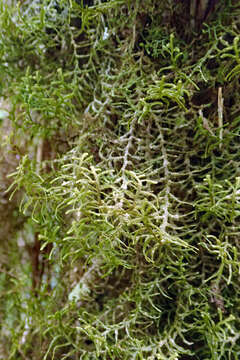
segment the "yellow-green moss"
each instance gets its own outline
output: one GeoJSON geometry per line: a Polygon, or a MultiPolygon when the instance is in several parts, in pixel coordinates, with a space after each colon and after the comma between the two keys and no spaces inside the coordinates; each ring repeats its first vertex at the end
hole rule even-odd
{"type": "MultiPolygon", "coordinates": [[[[0,95],[9,105],[9,120],[14,134],[4,146],[14,160],[8,171],[10,176],[4,185],[11,199],[8,212],[9,232],[1,241],[2,257],[0,272],[0,332],[1,336],[0,359],[66,360],[75,359],[163,360],[210,359],[238,359],[240,351],[239,292],[240,251],[239,242],[240,197],[239,164],[240,155],[239,144],[239,32],[240,6],[234,1],[220,1],[206,23],[197,32],[186,12],[183,2],[151,0],[39,1],[0,4],[0,95]]],[[[6,129],[1,126],[1,139],[6,129]]],[[[0,171],[3,179],[4,166],[0,171]]]]}

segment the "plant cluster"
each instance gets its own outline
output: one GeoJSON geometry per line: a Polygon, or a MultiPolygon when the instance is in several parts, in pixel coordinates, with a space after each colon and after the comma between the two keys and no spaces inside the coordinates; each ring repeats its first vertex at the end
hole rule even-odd
{"type": "Polygon", "coordinates": [[[200,30],[193,29],[189,19],[181,15],[184,4],[175,1],[143,0],[29,0],[8,4],[0,1],[0,94],[1,98],[0,199],[1,246],[0,289],[0,359],[67,360],[107,360],[111,359],[134,360],[240,359],[239,283],[240,261],[239,231],[240,209],[239,136],[240,52],[239,48],[240,6],[236,0],[222,1],[200,30]]]}

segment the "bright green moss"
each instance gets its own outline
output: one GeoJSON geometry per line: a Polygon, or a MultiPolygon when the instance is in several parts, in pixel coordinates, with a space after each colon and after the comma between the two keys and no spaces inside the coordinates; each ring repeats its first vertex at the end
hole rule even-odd
{"type": "Polygon", "coordinates": [[[238,33],[240,6],[232,2],[219,2],[218,9],[198,32],[192,29],[188,18],[181,16],[183,3],[170,1],[130,1],[126,0],[64,1],[35,1],[8,5],[1,3],[0,16],[0,74],[1,110],[10,117],[2,119],[1,131],[0,210],[3,215],[0,221],[8,235],[1,233],[0,304],[0,359],[66,360],[121,359],[132,360],[239,359],[240,348],[239,295],[240,248],[239,241],[240,194],[239,189],[239,37],[238,33]]]}

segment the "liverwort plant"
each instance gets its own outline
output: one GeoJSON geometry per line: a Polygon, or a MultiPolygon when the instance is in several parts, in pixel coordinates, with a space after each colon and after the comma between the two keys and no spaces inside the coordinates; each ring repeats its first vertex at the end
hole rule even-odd
{"type": "Polygon", "coordinates": [[[239,292],[240,251],[239,242],[240,197],[239,168],[239,37],[238,32],[240,6],[232,1],[219,1],[215,9],[198,30],[191,27],[191,7],[189,2],[162,1],[96,0],[27,1],[0,2],[0,93],[1,100],[0,109],[0,248],[0,359],[65,360],[135,360],[238,359],[240,352],[239,292]]]}

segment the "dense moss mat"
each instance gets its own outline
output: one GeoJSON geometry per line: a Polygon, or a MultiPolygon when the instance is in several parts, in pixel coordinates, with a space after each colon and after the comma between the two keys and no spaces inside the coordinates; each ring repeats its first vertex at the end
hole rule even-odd
{"type": "Polygon", "coordinates": [[[1,252],[0,285],[0,360],[131,359],[141,360],[240,359],[240,228],[240,176],[239,172],[240,146],[240,49],[239,45],[240,7],[237,1],[219,1],[204,25],[193,21],[185,1],[151,0],[67,1],[36,0],[0,4],[0,90],[2,101],[1,109],[0,191],[1,252]]]}

